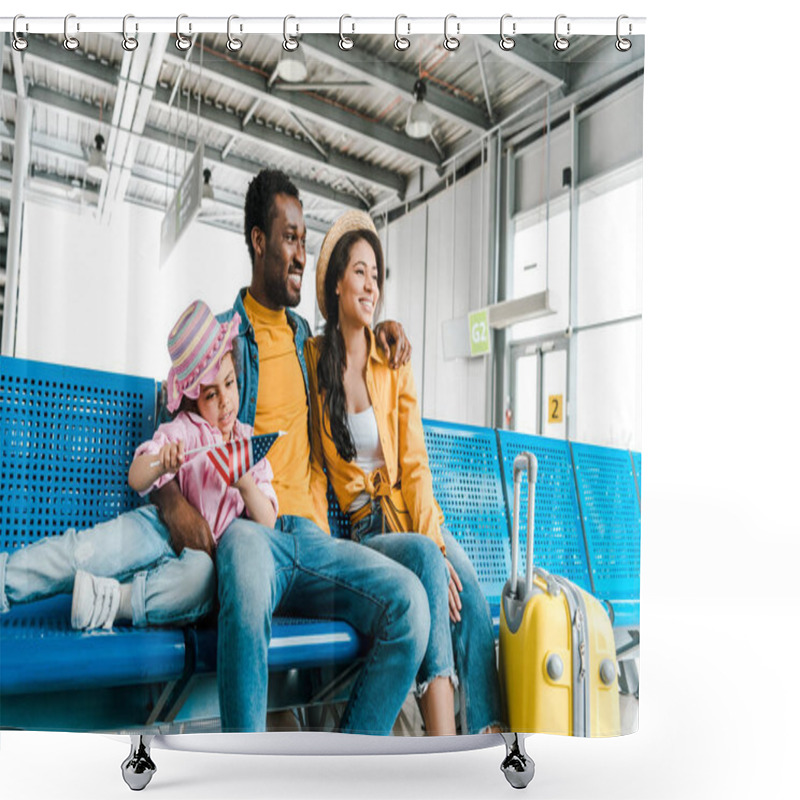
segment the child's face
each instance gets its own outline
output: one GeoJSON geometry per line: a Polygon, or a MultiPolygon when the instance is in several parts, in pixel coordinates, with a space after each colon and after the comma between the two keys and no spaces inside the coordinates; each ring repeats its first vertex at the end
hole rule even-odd
{"type": "Polygon", "coordinates": [[[238,415],[239,407],[239,395],[232,355],[229,351],[223,358],[218,372],[215,381],[209,385],[203,384],[197,400],[197,405],[200,415],[210,424],[216,427],[221,431],[224,441],[228,441],[238,415]]]}

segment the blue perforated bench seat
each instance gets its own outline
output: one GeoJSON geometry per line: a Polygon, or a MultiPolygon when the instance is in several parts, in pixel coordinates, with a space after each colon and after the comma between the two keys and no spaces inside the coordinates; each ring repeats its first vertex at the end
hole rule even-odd
{"type": "MultiPolygon", "coordinates": [[[[49,599],[19,606],[0,618],[0,693],[9,694],[57,691],[166,682],[181,679],[188,664],[197,672],[212,672],[216,670],[216,630],[212,628],[175,629],[116,627],[110,631],[79,632],[71,629],[69,621],[71,596],[60,595],[49,599]]],[[[276,671],[350,662],[359,656],[364,644],[352,627],[342,621],[329,621],[275,618],[268,656],[270,669],[276,671]]]]}
{"type": "MultiPolygon", "coordinates": [[[[511,471],[514,456],[523,449],[535,452],[540,463],[536,499],[535,561],[552,572],[565,575],[613,606],[616,626],[638,625],[638,591],[641,455],[485,428],[423,420],[435,494],[451,533],[458,538],[474,565],[498,633],[500,593],[510,571],[510,515],[513,487],[511,471]]],[[[84,528],[134,507],[141,501],[126,485],[127,469],[137,444],[151,435],[156,415],[157,384],[153,380],[1,357],[0,398],[2,501],[0,508],[0,550],[12,550],[71,527],[84,528]]],[[[116,628],[111,632],[80,633],[69,629],[69,595],[18,607],[0,618],[0,693],[7,695],[177,681],[195,673],[212,673],[216,667],[216,632],[211,624],[183,630],[116,628]]],[[[275,619],[269,657],[271,670],[348,663],[359,656],[365,645],[345,622],[275,619]]],[[[346,521],[329,491],[331,529],[335,536],[345,534],[346,521]]],[[[528,487],[523,487],[522,514],[524,519],[528,487]]]]}
{"type": "Polygon", "coordinates": [[[0,617],[0,694],[10,694],[72,690],[86,688],[165,682],[179,678],[183,674],[185,659],[184,635],[180,630],[168,629],[119,627],[111,631],[77,632],[70,627],[71,595],[60,595],[44,600],[18,606],[0,617]]]}

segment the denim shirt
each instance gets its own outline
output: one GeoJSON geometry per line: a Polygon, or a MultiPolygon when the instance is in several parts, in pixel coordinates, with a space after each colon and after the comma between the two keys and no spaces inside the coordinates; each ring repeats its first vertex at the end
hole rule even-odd
{"type": "MultiPolygon", "coordinates": [[[[251,426],[255,423],[256,409],[259,380],[259,355],[253,327],[246,313],[243,301],[248,287],[244,287],[237,296],[233,308],[217,316],[217,320],[222,323],[230,321],[236,311],[240,317],[239,337],[235,340],[237,369],[237,378],[240,396],[239,420],[251,426]]],[[[308,373],[304,353],[305,342],[311,335],[310,326],[304,318],[287,308],[286,313],[289,324],[293,330],[297,355],[303,376],[307,401],[309,396],[309,386],[308,373]]]]}

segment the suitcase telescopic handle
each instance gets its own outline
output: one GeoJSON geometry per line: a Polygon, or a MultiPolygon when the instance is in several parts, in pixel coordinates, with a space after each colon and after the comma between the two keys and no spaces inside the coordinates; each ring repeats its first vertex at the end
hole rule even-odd
{"type": "Polygon", "coordinates": [[[524,452],[515,457],[513,468],[514,496],[514,504],[512,530],[512,571],[511,582],[512,590],[516,592],[518,573],[519,534],[522,474],[527,471],[528,485],[527,529],[526,534],[526,575],[525,588],[526,594],[531,591],[533,584],[533,555],[535,488],[537,476],[538,463],[534,453],[524,452]]]}

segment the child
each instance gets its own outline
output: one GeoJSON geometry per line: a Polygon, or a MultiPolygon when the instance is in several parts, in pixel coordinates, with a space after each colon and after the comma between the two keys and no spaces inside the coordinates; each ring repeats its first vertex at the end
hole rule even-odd
{"type": "MultiPolygon", "coordinates": [[[[215,591],[214,566],[207,552],[186,548],[178,555],[171,548],[169,534],[153,505],[146,505],[84,531],[70,530],[11,553],[0,553],[0,612],[9,611],[10,606],[73,590],[71,627],[82,630],[111,627],[117,621],[131,621],[134,626],[189,624],[212,609],[215,591]]],[[[172,364],[167,381],[167,406],[176,418],[159,426],[152,439],[138,446],[129,471],[129,486],[143,495],[176,477],[182,494],[206,519],[217,542],[230,522],[243,514],[271,528],[278,514],[278,499],[271,485],[272,471],[266,458],[260,461],[234,485],[229,487],[204,452],[186,459],[185,451],[252,436],[252,428],[238,421],[239,399],[232,350],[240,320],[236,314],[229,323],[219,324],[206,304],[196,300],[183,312],[170,333],[168,343],[172,364]]]]}

